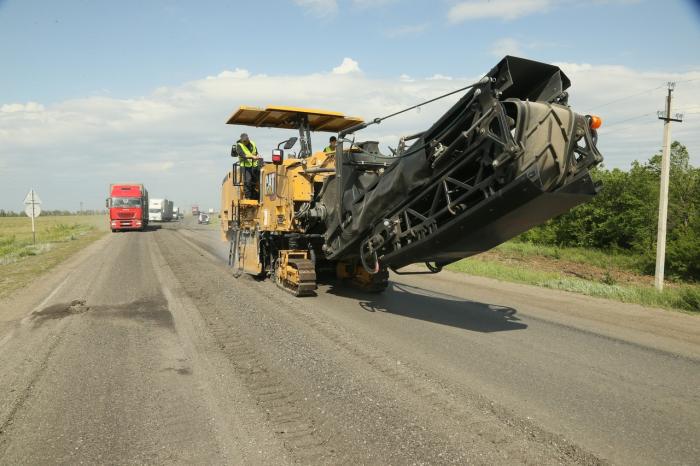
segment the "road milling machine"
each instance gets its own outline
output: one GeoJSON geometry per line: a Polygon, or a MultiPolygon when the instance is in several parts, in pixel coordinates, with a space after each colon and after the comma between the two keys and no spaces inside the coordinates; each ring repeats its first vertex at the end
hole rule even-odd
{"type": "Polygon", "coordinates": [[[298,130],[298,135],[280,143],[260,169],[259,199],[244,198],[242,169],[237,162],[223,180],[221,216],[223,238],[230,243],[229,264],[237,277],[244,273],[269,278],[294,295],[314,294],[318,275],[329,274],[369,291],[381,291],[387,286],[389,268],[400,275],[408,264],[424,263],[427,267],[410,273],[436,273],[449,263],[481,253],[592,198],[598,189],[588,172],[603,159],[596,146],[599,117],[575,113],[567,104],[570,81],[558,67],[508,55],[480,80],[464,88],[420,104],[414,108],[454,93],[463,95],[431,128],[401,138],[391,154],[381,154],[377,142],[357,140],[354,133],[410,109],[367,122],[335,112],[291,107],[241,107],[228,119],[227,124],[298,130]],[[335,152],[312,151],[311,131],[337,133],[338,143],[335,152]],[[299,140],[299,154],[284,157],[299,140]]]}

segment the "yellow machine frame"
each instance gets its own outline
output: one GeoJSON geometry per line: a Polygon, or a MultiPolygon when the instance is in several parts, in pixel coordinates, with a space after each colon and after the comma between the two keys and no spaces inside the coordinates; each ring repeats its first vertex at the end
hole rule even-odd
{"type": "Polygon", "coordinates": [[[273,275],[277,283],[295,294],[306,294],[316,287],[315,280],[314,261],[308,250],[289,247],[272,252],[275,258],[270,259],[261,252],[260,238],[263,233],[283,238],[286,233],[304,233],[303,228],[295,218],[295,213],[312,201],[315,191],[327,177],[335,172],[335,153],[311,152],[310,131],[337,132],[363,122],[361,118],[345,116],[341,113],[323,110],[292,107],[272,106],[265,108],[240,106],[227,121],[228,124],[299,130],[301,146],[300,158],[286,158],[280,165],[265,161],[260,169],[259,189],[260,199],[245,199],[244,194],[242,169],[237,163],[227,174],[222,183],[221,198],[221,219],[222,239],[231,243],[230,262],[235,274],[246,273],[261,276],[268,274],[273,275]]]}

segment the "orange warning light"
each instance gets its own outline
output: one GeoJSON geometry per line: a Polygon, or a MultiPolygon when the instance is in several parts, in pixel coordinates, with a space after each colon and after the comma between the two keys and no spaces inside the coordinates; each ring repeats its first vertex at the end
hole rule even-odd
{"type": "Polygon", "coordinates": [[[601,127],[602,125],[602,120],[599,116],[593,115],[589,115],[590,121],[590,127],[593,129],[597,129],[601,127]]]}

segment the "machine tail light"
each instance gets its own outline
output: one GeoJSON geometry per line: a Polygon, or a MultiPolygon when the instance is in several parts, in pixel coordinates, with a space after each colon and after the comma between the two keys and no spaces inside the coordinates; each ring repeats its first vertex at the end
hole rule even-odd
{"type": "Polygon", "coordinates": [[[284,153],[282,149],[273,149],[272,152],[272,163],[276,165],[278,165],[282,164],[283,160],[284,153]]]}

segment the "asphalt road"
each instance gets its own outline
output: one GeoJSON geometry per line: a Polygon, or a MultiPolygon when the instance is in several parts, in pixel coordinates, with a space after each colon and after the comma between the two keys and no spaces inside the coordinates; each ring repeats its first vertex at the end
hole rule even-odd
{"type": "Polygon", "coordinates": [[[390,288],[381,295],[364,294],[332,283],[322,285],[316,297],[295,298],[267,282],[232,277],[225,266],[227,248],[213,228],[180,222],[142,233],[117,233],[97,242],[0,305],[0,464],[438,464],[442,463],[509,464],[698,464],[700,460],[700,320],[696,317],[444,272],[436,276],[392,276],[390,288]]]}

